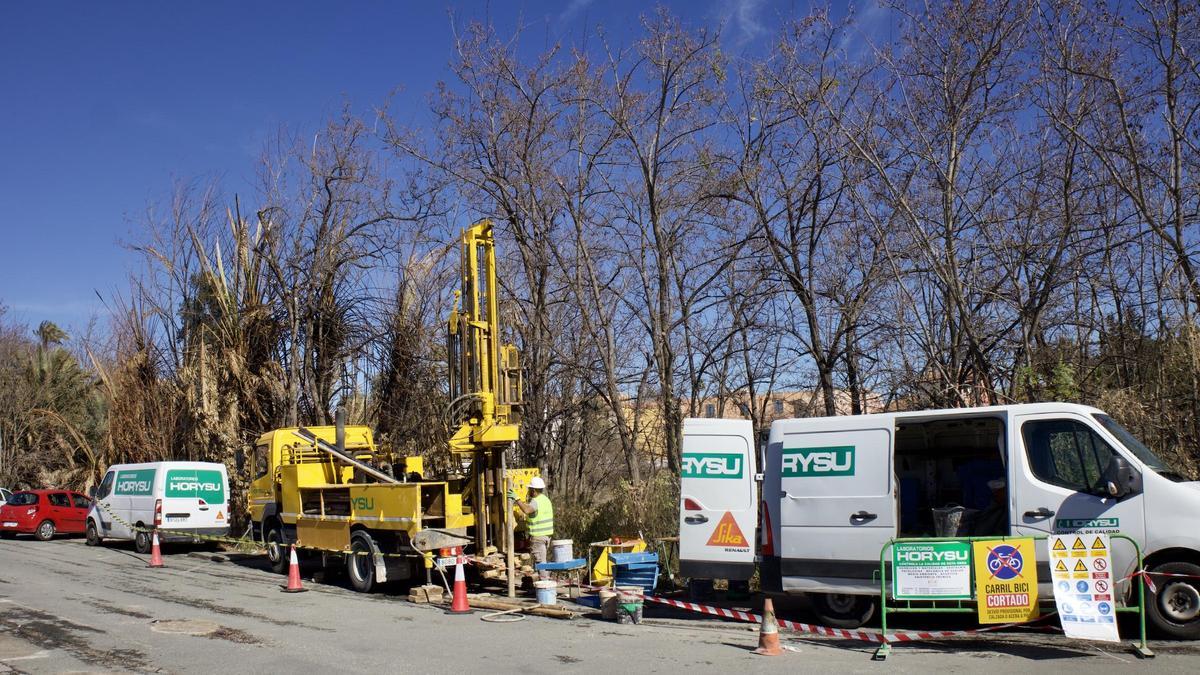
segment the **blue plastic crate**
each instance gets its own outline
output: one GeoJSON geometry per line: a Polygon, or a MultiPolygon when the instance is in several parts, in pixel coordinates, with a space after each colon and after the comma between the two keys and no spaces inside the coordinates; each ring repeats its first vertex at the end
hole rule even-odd
{"type": "Polygon", "coordinates": [[[615,582],[617,586],[640,586],[647,592],[653,592],[656,585],[659,571],[657,553],[632,553],[630,554],[615,554],[611,556],[615,569],[615,582]]]}

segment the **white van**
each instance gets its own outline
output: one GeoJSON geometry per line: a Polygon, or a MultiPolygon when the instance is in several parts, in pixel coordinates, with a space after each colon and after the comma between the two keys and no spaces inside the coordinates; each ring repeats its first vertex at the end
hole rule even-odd
{"type": "Polygon", "coordinates": [[[229,532],[228,483],[226,467],[218,463],[171,461],[111,466],[95,492],[93,505],[88,515],[86,526],[86,540],[89,545],[98,545],[104,538],[134,540],[136,548],[141,553],[150,553],[151,541],[149,533],[139,528],[160,526],[160,542],[199,542],[195,535],[227,536],[229,532]]]}
{"type": "MultiPolygon", "coordinates": [[[[940,528],[936,516],[949,506],[966,507],[955,536],[1040,535],[1063,532],[1118,532],[1139,542],[1148,569],[1165,574],[1155,578],[1157,593],[1147,594],[1147,614],[1159,631],[1177,638],[1200,639],[1200,485],[1169,469],[1155,454],[1101,410],[1069,403],[1034,404],[822,418],[777,420],[772,424],[763,462],[760,578],[765,591],[807,594],[824,623],[854,628],[872,617],[880,590],[878,576],[882,549],[890,538],[935,536],[940,528]]],[[[680,544],[681,568],[704,575],[706,561],[744,566],[756,560],[751,550],[723,548],[717,556],[710,554],[713,525],[754,502],[757,488],[752,482],[688,471],[700,461],[717,468],[708,454],[738,455],[748,468],[754,460],[753,438],[748,422],[733,420],[686,420],[684,430],[680,544]]],[[[1128,581],[1136,566],[1135,551],[1127,541],[1112,542],[1119,594],[1137,589],[1128,581]]],[[[1044,540],[1037,543],[1039,594],[1053,596],[1044,540]]],[[[725,456],[721,465],[728,473],[737,459],[725,456]]]]}

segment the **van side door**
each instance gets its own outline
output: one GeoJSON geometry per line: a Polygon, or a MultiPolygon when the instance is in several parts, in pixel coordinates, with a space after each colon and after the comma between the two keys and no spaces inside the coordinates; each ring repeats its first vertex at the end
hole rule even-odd
{"type": "Polygon", "coordinates": [[[784,590],[845,591],[879,592],[876,579],[882,547],[897,531],[894,467],[894,415],[872,415],[775,422],[771,441],[778,444],[780,487],[780,571],[784,590]]]}
{"type": "MultiPolygon", "coordinates": [[[[1121,452],[1120,445],[1097,423],[1080,414],[1064,412],[1015,415],[1011,431],[1011,447],[1021,449],[1012,453],[1012,490],[1013,510],[1011,514],[1014,535],[1042,535],[1071,532],[1119,532],[1141,543],[1145,541],[1144,499],[1141,494],[1130,495],[1120,500],[1107,496],[1100,476],[1112,455],[1121,452]]],[[[1134,569],[1137,556],[1129,542],[1114,540],[1112,544],[1114,579],[1126,578],[1134,569]]],[[[1049,560],[1045,541],[1037,541],[1038,561],[1049,560]]],[[[1044,562],[1039,564],[1039,583],[1049,583],[1049,570],[1044,562]]],[[[1117,587],[1123,593],[1128,581],[1117,587]]]]}
{"type": "Polygon", "coordinates": [[[680,486],[680,570],[682,575],[695,578],[745,580],[753,576],[755,531],[757,518],[756,458],[754,450],[752,423],[748,420],[706,419],[685,419],[683,424],[682,471],[680,486]]]}

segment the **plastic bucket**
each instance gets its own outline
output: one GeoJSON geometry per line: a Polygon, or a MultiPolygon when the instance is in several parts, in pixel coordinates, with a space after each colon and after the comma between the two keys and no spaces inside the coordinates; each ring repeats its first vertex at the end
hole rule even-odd
{"type": "Polygon", "coordinates": [[[641,622],[643,616],[644,594],[643,588],[638,586],[618,586],[617,591],[617,619],[620,624],[637,624],[641,622]]]}
{"type": "Polygon", "coordinates": [[[613,621],[617,620],[618,610],[617,592],[610,589],[600,589],[599,594],[600,608],[603,619],[613,621]]]}
{"type": "Polygon", "coordinates": [[[553,580],[540,580],[534,582],[536,597],[539,604],[546,605],[553,605],[557,604],[557,582],[553,580]]]}
{"type": "Polygon", "coordinates": [[[573,560],[573,540],[568,539],[564,540],[553,540],[550,542],[552,549],[552,562],[567,562],[573,560]]]}

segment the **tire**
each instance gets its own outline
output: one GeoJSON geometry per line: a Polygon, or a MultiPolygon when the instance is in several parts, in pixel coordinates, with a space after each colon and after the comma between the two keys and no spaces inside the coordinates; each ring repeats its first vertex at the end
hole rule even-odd
{"type": "Polygon", "coordinates": [[[281,527],[277,523],[268,530],[266,537],[266,545],[268,561],[272,571],[278,574],[287,574],[289,565],[290,558],[285,548],[286,542],[284,539],[281,527]]]}
{"type": "Polygon", "coordinates": [[[1147,615],[1156,633],[1173,639],[1192,640],[1200,639],[1200,565],[1184,562],[1167,562],[1153,567],[1150,571],[1156,573],[1186,575],[1185,577],[1152,576],[1157,592],[1147,593],[1146,602],[1147,615]]]}
{"type": "Polygon", "coordinates": [[[54,538],[55,530],[55,524],[50,520],[48,519],[41,522],[35,530],[35,537],[40,541],[49,541],[54,538]]]}
{"type": "Polygon", "coordinates": [[[354,531],[351,536],[350,544],[351,554],[347,556],[346,566],[348,578],[353,589],[358,592],[370,594],[376,585],[375,580],[375,568],[373,556],[377,549],[370,535],[363,531],[354,531]]]}
{"type": "Polygon", "coordinates": [[[150,554],[152,550],[152,538],[150,532],[139,528],[135,534],[134,545],[137,552],[141,554],[150,554]]]}
{"type": "Polygon", "coordinates": [[[823,625],[839,628],[852,629],[860,627],[871,619],[875,613],[876,601],[875,596],[842,594],[813,593],[809,595],[815,613],[823,625]]]}
{"type": "Polygon", "coordinates": [[[98,530],[94,521],[89,519],[85,531],[85,543],[89,546],[99,546],[103,539],[99,534],[98,530]]]}
{"type": "Polygon", "coordinates": [[[693,602],[705,602],[711,599],[713,591],[713,580],[709,579],[703,579],[693,578],[688,581],[689,596],[693,602]]]}

